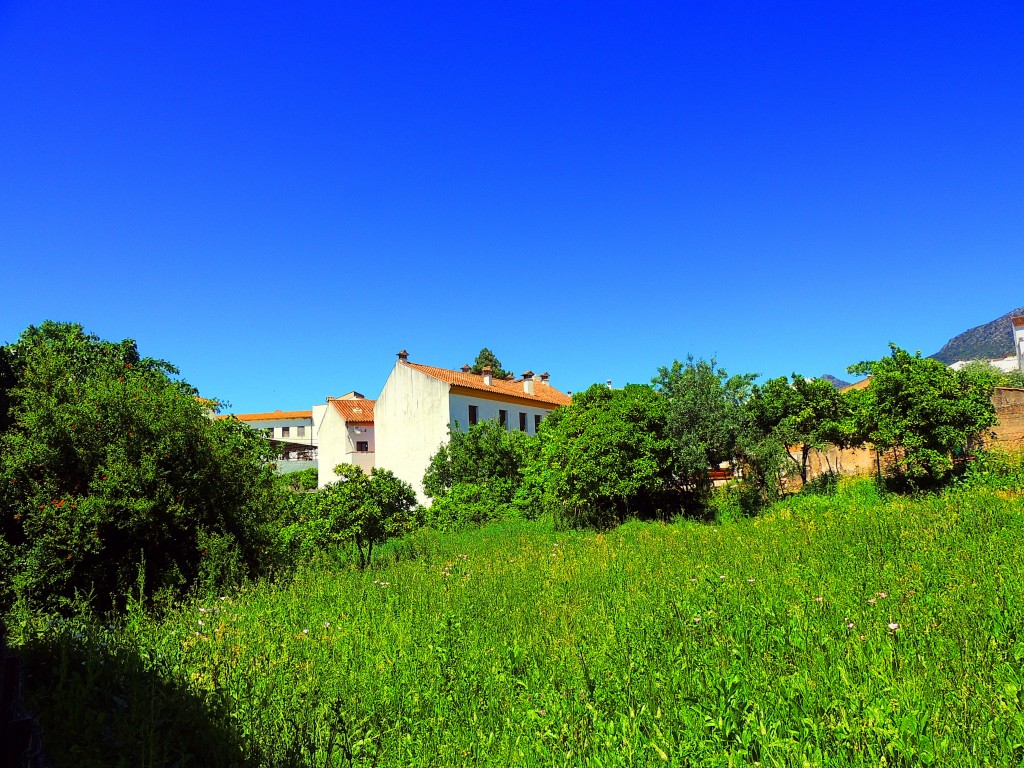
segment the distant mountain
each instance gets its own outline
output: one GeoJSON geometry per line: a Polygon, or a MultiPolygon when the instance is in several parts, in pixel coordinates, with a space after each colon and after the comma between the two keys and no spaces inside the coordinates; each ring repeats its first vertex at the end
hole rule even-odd
{"type": "Polygon", "coordinates": [[[840,390],[850,386],[850,382],[847,382],[829,374],[826,374],[818,377],[829,382],[835,389],[840,390]]]}
{"type": "Polygon", "coordinates": [[[960,360],[995,359],[1007,357],[1014,354],[1013,332],[1010,320],[1013,316],[1024,315],[1024,308],[1017,308],[990,322],[970,329],[952,338],[936,353],[930,356],[948,365],[960,360]]]}

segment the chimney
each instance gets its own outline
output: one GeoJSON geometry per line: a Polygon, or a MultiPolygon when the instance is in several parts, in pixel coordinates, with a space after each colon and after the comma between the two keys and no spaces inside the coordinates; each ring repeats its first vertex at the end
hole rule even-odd
{"type": "Polygon", "coordinates": [[[505,380],[509,381],[513,381],[516,379],[515,378],[514,374],[510,373],[509,373],[505,375],[505,380]]]}
{"type": "Polygon", "coordinates": [[[409,354],[407,350],[403,349],[397,355],[399,361],[407,364],[408,360],[409,354]]]}
{"type": "Polygon", "coordinates": [[[491,386],[493,382],[493,372],[491,366],[485,366],[482,370],[484,385],[491,386]]]}
{"type": "Polygon", "coordinates": [[[549,380],[550,376],[548,372],[543,372],[545,373],[540,374],[540,380],[542,384],[547,385],[549,384],[549,380]]]}
{"type": "Polygon", "coordinates": [[[529,395],[534,395],[534,375],[532,371],[529,370],[523,374],[523,382],[524,392],[529,395]]]}
{"type": "Polygon", "coordinates": [[[470,372],[472,367],[467,364],[465,364],[460,368],[461,372],[465,374],[470,372]]]}
{"type": "Polygon", "coordinates": [[[610,379],[609,378],[606,382],[607,388],[609,389],[613,389],[612,384],[612,380],[610,379]]]}
{"type": "Polygon", "coordinates": [[[1024,371],[1024,316],[1012,317],[1011,322],[1013,326],[1013,330],[1015,346],[1015,351],[1019,370],[1024,371]]]}

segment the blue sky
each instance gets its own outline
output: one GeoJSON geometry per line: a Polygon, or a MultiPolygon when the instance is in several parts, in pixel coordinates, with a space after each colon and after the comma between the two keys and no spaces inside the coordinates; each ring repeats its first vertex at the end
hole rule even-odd
{"type": "Polygon", "coordinates": [[[402,347],[418,362],[457,368],[487,345],[513,371],[551,371],[553,385],[576,392],[595,381],[644,382],[677,357],[714,355],[731,372],[842,374],[848,364],[886,354],[889,340],[930,355],[953,335],[1023,304],[1018,265],[1024,256],[1024,7],[1019,3],[528,3],[0,2],[0,343],[45,319],[77,321],[106,339],[136,338],[143,353],[172,361],[204,394],[229,400],[237,411],[304,408],[354,388],[375,397],[402,347]]]}

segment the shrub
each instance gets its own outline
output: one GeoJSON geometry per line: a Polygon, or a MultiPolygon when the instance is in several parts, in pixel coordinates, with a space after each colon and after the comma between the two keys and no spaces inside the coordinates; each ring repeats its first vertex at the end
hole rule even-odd
{"type": "Polygon", "coordinates": [[[133,341],[104,342],[75,325],[48,322],[25,331],[17,343],[4,348],[12,373],[5,394],[8,427],[0,435],[0,552],[6,572],[0,602],[8,606],[16,598],[28,605],[69,610],[77,594],[90,594],[96,609],[121,606],[144,566],[145,592],[179,595],[202,577],[217,582],[258,571],[268,562],[263,552],[270,540],[264,516],[276,500],[265,440],[237,421],[211,421],[194,389],[176,377],[178,370],[164,361],[141,358],[133,341]]]}

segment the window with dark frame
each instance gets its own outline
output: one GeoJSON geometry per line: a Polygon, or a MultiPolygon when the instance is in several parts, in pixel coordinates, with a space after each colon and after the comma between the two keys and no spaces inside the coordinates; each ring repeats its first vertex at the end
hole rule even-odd
{"type": "Polygon", "coordinates": [[[519,430],[525,432],[527,431],[527,414],[520,411],[519,416],[519,430]]]}
{"type": "Polygon", "coordinates": [[[508,415],[507,410],[499,410],[499,425],[502,427],[507,427],[508,415]]]}
{"type": "Polygon", "coordinates": [[[541,423],[542,416],[537,413],[534,417],[534,426],[535,434],[539,429],[541,423]]]}
{"type": "Polygon", "coordinates": [[[271,428],[265,428],[265,433],[268,438],[273,438],[274,436],[274,428],[270,427],[271,428]]]}
{"type": "Polygon", "coordinates": [[[356,446],[356,452],[368,452],[369,448],[368,447],[368,441],[357,441],[356,446]]]}
{"type": "Polygon", "coordinates": [[[469,405],[468,409],[469,413],[468,417],[470,426],[478,424],[478,406],[474,405],[469,405]]]}
{"type": "Polygon", "coordinates": [[[289,437],[290,435],[290,427],[282,427],[281,430],[281,436],[282,438],[289,437]]]}
{"type": "Polygon", "coordinates": [[[300,437],[304,437],[305,435],[305,426],[298,426],[297,429],[297,436],[300,437]]]}

